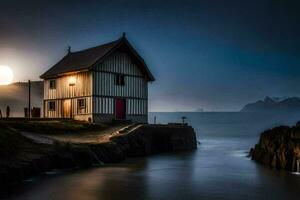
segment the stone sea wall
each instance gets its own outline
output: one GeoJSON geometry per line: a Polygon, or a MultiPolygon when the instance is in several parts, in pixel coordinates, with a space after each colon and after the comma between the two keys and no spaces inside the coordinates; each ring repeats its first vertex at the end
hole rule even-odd
{"type": "Polygon", "coordinates": [[[196,149],[197,145],[196,134],[191,126],[173,125],[145,125],[123,136],[122,135],[111,138],[111,141],[117,144],[121,147],[122,151],[128,156],[142,156],[159,153],[165,152],[169,152],[186,151],[196,149]]]}

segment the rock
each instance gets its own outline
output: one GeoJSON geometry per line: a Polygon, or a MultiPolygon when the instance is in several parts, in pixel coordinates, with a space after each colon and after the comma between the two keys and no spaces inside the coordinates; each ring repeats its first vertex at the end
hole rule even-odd
{"type": "Polygon", "coordinates": [[[300,128],[298,124],[293,127],[282,126],[273,128],[274,129],[267,130],[262,133],[260,137],[259,143],[255,145],[255,147],[250,150],[250,155],[252,159],[269,166],[272,168],[288,170],[289,171],[294,171],[297,169],[296,165],[296,161],[300,159],[300,128]]]}

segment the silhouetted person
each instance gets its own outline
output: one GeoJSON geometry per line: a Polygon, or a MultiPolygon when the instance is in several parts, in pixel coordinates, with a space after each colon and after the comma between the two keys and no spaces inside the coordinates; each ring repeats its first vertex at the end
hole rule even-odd
{"type": "Polygon", "coordinates": [[[2,112],[0,108],[0,120],[2,117],[2,112]]]}
{"type": "Polygon", "coordinates": [[[6,117],[9,118],[10,114],[10,108],[11,107],[7,106],[6,111],[6,117]]]}

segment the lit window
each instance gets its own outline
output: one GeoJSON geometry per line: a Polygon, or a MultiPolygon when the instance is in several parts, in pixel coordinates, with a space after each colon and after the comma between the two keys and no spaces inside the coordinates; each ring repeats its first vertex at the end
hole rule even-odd
{"type": "Polygon", "coordinates": [[[80,109],[84,109],[86,106],[86,99],[78,99],[78,108],[80,109]]]}
{"type": "Polygon", "coordinates": [[[123,74],[118,74],[114,77],[116,77],[116,85],[119,85],[124,86],[125,85],[125,81],[124,76],[123,74]]]}
{"type": "Polygon", "coordinates": [[[56,89],[56,80],[50,80],[50,89],[56,89]]]}
{"type": "Polygon", "coordinates": [[[55,111],[55,101],[51,101],[47,104],[49,105],[49,110],[51,111],[55,111]]]}

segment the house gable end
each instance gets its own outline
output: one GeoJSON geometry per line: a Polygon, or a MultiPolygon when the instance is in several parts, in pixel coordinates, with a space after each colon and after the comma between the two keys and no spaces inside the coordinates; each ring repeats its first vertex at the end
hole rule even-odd
{"type": "MultiPolygon", "coordinates": [[[[132,67],[132,65],[135,65],[135,67],[138,67],[141,74],[137,74],[143,76],[144,76],[147,81],[154,81],[155,79],[148,68],[141,56],[137,53],[127,40],[126,38],[122,38],[119,43],[104,56],[92,65],[90,69],[93,70],[105,70],[99,66],[102,66],[107,60],[111,60],[113,55],[114,56],[120,57],[116,59],[122,62],[122,58],[123,57],[123,61],[127,62],[131,62],[127,64],[128,66],[132,67]],[[127,58],[124,58],[126,54],[127,58]],[[121,56],[122,53],[124,55],[122,56],[121,56]]],[[[126,71],[130,70],[130,68],[128,69],[123,69],[126,71]]],[[[109,69],[104,69],[107,70],[109,69]]],[[[111,68],[110,71],[112,70],[111,68]]]]}
{"type": "Polygon", "coordinates": [[[94,71],[105,72],[114,73],[118,73],[127,75],[144,77],[144,75],[141,69],[133,58],[127,53],[123,51],[118,50],[113,53],[105,58],[102,62],[96,64],[93,68],[94,71]]]}

